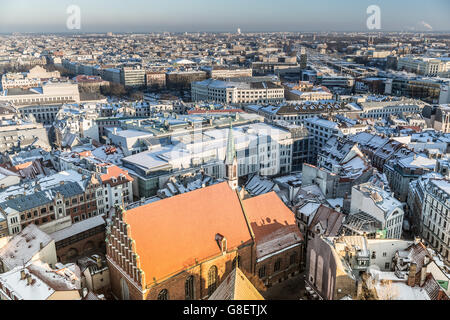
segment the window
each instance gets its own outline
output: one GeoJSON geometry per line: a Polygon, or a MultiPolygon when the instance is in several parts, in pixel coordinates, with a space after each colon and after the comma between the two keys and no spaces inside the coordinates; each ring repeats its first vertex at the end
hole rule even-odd
{"type": "Polygon", "coordinates": [[[185,285],[185,299],[188,300],[194,300],[194,278],[193,276],[189,276],[186,280],[185,285]]]}
{"type": "Polygon", "coordinates": [[[274,265],[274,272],[276,272],[280,270],[281,268],[281,259],[280,259],[276,260],[276,261],[274,265]]]}
{"type": "Polygon", "coordinates": [[[297,257],[297,252],[294,252],[290,257],[290,265],[292,265],[296,263],[297,257]]]}
{"type": "Polygon", "coordinates": [[[265,277],[266,273],[266,268],[267,267],[264,266],[260,267],[260,268],[258,272],[259,278],[261,278],[261,279],[265,277]]]}
{"type": "Polygon", "coordinates": [[[217,272],[218,274],[217,267],[215,266],[213,266],[209,269],[208,274],[208,283],[207,281],[208,287],[208,295],[211,295],[215,290],[217,286],[217,272]]]}
{"type": "Polygon", "coordinates": [[[167,289],[163,289],[163,291],[162,289],[158,295],[157,299],[160,300],[169,300],[168,291],[167,289]]]}
{"type": "Polygon", "coordinates": [[[386,257],[387,255],[387,253],[385,252],[383,252],[383,257],[386,257]]]}
{"type": "Polygon", "coordinates": [[[376,259],[376,253],[374,250],[372,253],[371,259],[376,259]]]}
{"type": "Polygon", "coordinates": [[[385,265],[385,269],[390,269],[390,262],[386,262],[385,265]]]}

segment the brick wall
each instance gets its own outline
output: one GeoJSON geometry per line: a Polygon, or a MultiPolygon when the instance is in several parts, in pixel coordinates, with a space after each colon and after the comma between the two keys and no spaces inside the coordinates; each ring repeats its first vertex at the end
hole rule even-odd
{"type": "Polygon", "coordinates": [[[269,287],[279,282],[286,280],[290,277],[297,275],[300,271],[301,264],[302,260],[302,246],[298,246],[282,252],[264,260],[257,263],[256,264],[255,274],[259,277],[259,271],[261,267],[265,266],[265,276],[261,280],[269,287]],[[279,271],[275,271],[275,265],[279,258],[281,262],[279,271]],[[291,264],[290,258],[292,254],[296,254],[295,262],[291,264]]]}
{"type": "Polygon", "coordinates": [[[217,288],[220,284],[233,269],[233,262],[238,254],[240,258],[240,267],[244,270],[250,273],[252,268],[253,262],[252,260],[254,256],[253,247],[251,243],[245,246],[241,246],[238,250],[219,255],[181,272],[166,279],[161,282],[154,285],[144,293],[138,291],[131,282],[126,279],[115,265],[109,262],[108,265],[110,269],[111,281],[111,288],[113,293],[117,298],[121,299],[122,295],[120,281],[122,277],[127,280],[130,299],[143,300],[141,299],[156,300],[160,292],[165,289],[168,291],[170,300],[185,300],[186,296],[185,287],[186,281],[190,276],[194,276],[194,300],[207,299],[208,295],[208,272],[212,266],[217,266],[217,288]]]}
{"type": "Polygon", "coordinates": [[[101,232],[71,244],[67,246],[61,247],[56,250],[58,261],[64,263],[77,257],[89,254],[96,251],[105,254],[104,242],[105,240],[105,232],[101,232]]]}

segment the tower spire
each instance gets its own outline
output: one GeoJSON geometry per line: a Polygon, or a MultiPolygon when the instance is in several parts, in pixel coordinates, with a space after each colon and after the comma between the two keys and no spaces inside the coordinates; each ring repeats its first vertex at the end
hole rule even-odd
{"type": "Polygon", "coordinates": [[[233,135],[232,124],[230,120],[230,126],[228,136],[227,147],[225,160],[225,164],[228,165],[232,165],[233,163],[234,158],[236,157],[236,153],[234,139],[233,135]]]}
{"type": "Polygon", "coordinates": [[[230,120],[230,127],[228,135],[227,147],[225,159],[225,175],[227,180],[230,187],[234,190],[238,187],[237,161],[237,157],[234,140],[233,133],[232,124],[230,120]]]}

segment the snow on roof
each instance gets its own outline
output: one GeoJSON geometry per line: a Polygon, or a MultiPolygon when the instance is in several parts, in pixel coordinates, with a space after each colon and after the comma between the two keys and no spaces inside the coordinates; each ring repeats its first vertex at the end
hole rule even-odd
{"type": "Polygon", "coordinates": [[[6,201],[10,196],[25,195],[32,195],[36,194],[36,190],[37,186],[40,190],[48,190],[57,187],[61,185],[61,183],[73,182],[78,184],[83,191],[85,188],[84,184],[83,175],[73,170],[67,170],[52,175],[39,178],[32,182],[23,183],[19,185],[15,185],[8,188],[4,190],[0,193],[0,204],[6,201]]]}
{"type": "MultiPolygon", "coordinates": [[[[403,204],[386,191],[376,186],[369,182],[362,184],[355,187],[360,190],[364,195],[367,199],[371,199],[380,209],[382,209],[385,215],[384,218],[387,219],[391,212],[396,208],[402,208],[403,204]]],[[[364,207],[360,209],[364,212],[364,207]]]]}
{"type": "Polygon", "coordinates": [[[439,188],[441,189],[448,194],[450,194],[450,181],[446,180],[432,180],[431,183],[435,185],[439,188]]]}
{"type": "Polygon", "coordinates": [[[336,198],[334,199],[326,199],[326,200],[330,205],[331,206],[334,208],[336,208],[338,206],[342,208],[343,207],[343,203],[344,199],[342,198],[336,198]]]}
{"type": "Polygon", "coordinates": [[[72,236],[88,230],[96,227],[105,224],[104,215],[98,215],[100,216],[95,216],[73,224],[69,227],[63,229],[50,234],[50,237],[54,239],[56,243],[57,242],[63,240],[72,236]]]}
{"type": "Polygon", "coordinates": [[[312,202],[308,202],[298,209],[298,212],[301,213],[306,216],[313,218],[314,215],[317,211],[321,204],[319,203],[312,202]]]}
{"type": "Polygon", "coordinates": [[[406,283],[400,282],[391,282],[387,285],[381,284],[379,281],[375,286],[378,296],[380,300],[431,300],[427,293],[423,288],[417,287],[409,287],[406,283]]]}
{"type": "Polygon", "coordinates": [[[33,284],[28,286],[28,279],[21,279],[21,270],[23,270],[23,266],[19,266],[14,269],[0,275],[0,281],[4,287],[8,288],[11,293],[12,291],[16,297],[20,300],[45,300],[49,298],[55,291],[43,281],[36,276],[32,274],[30,274],[33,284]]]}
{"type": "Polygon", "coordinates": [[[413,155],[406,158],[399,160],[399,164],[400,164],[405,167],[408,167],[413,169],[420,168],[424,168],[433,169],[436,165],[436,159],[431,159],[427,157],[425,157],[421,155],[413,155]]]}
{"type": "Polygon", "coordinates": [[[331,129],[336,129],[340,126],[335,122],[324,119],[316,117],[313,118],[305,119],[305,122],[318,125],[318,126],[325,127],[331,129]]]}
{"type": "Polygon", "coordinates": [[[245,186],[245,190],[249,192],[250,194],[254,195],[258,195],[266,193],[272,191],[275,185],[275,183],[268,179],[261,178],[260,176],[256,175],[249,180],[245,186]]]}
{"type": "MultiPolygon", "coordinates": [[[[300,246],[301,239],[296,235],[293,231],[292,233],[283,234],[279,235],[272,235],[270,239],[266,239],[262,240],[257,243],[256,250],[256,254],[257,262],[260,262],[269,258],[284,251],[286,251],[297,246],[300,246]]],[[[285,230],[281,230],[281,232],[286,232],[285,230]]]]}
{"type": "MultiPolygon", "coordinates": [[[[27,268],[31,274],[35,276],[47,284],[51,288],[56,291],[66,291],[77,290],[81,289],[81,279],[69,268],[64,268],[60,270],[56,270],[52,269],[49,265],[38,260],[27,266],[27,268]]],[[[79,269],[79,267],[75,267],[79,269]]]]}
{"type": "Polygon", "coordinates": [[[30,261],[41,249],[49,244],[53,239],[49,235],[42,231],[34,224],[30,224],[19,233],[11,238],[9,242],[5,246],[0,249],[0,259],[10,270],[17,266],[20,266],[30,261]]]}

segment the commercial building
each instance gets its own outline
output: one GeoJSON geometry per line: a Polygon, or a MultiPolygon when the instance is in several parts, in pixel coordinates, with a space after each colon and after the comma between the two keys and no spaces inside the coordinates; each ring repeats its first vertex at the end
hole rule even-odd
{"type": "Polygon", "coordinates": [[[146,72],[146,83],[147,87],[152,88],[157,88],[161,89],[166,87],[166,74],[162,72],[146,72]]]}
{"type": "Polygon", "coordinates": [[[245,69],[234,68],[218,67],[212,67],[211,69],[207,70],[208,76],[209,78],[222,80],[226,79],[244,77],[252,77],[252,70],[251,68],[245,69]]]}
{"type": "Polygon", "coordinates": [[[397,68],[399,70],[403,70],[414,73],[426,76],[437,76],[442,73],[448,71],[447,66],[444,62],[438,59],[434,58],[428,58],[420,57],[422,58],[417,58],[410,56],[406,56],[408,57],[403,57],[398,59],[397,68]]]}
{"type": "Polygon", "coordinates": [[[28,88],[40,87],[42,83],[49,79],[60,78],[60,73],[57,71],[49,72],[40,66],[36,66],[25,73],[7,73],[2,76],[1,86],[3,91],[4,90],[15,88],[30,89],[28,88]]]}
{"type": "Polygon", "coordinates": [[[133,66],[131,67],[122,67],[120,70],[120,83],[126,87],[144,87],[146,84],[146,73],[144,69],[142,67],[138,66],[133,66]]]}
{"type": "Polygon", "coordinates": [[[233,104],[268,103],[278,103],[284,101],[284,88],[271,82],[253,83],[225,81],[210,79],[199,82],[192,83],[192,101],[210,101],[233,104]]]}
{"type": "Polygon", "coordinates": [[[17,88],[4,90],[0,95],[0,102],[3,101],[10,102],[17,106],[24,105],[37,105],[56,104],[80,102],[80,96],[77,84],[67,83],[58,83],[46,82],[41,87],[25,90],[17,88]]]}
{"type": "MultiPolygon", "coordinates": [[[[171,137],[171,143],[156,145],[147,151],[124,158],[123,163],[131,175],[136,178],[136,182],[139,186],[139,197],[147,197],[155,194],[157,190],[171,176],[191,170],[198,170],[203,169],[205,173],[216,178],[223,178],[225,174],[224,163],[230,129],[226,128],[195,130],[187,135],[171,137]]],[[[261,123],[252,124],[233,127],[233,136],[237,152],[238,176],[242,177],[254,173],[259,173],[266,176],[289,173],[292,169],[292,139],[290,131],[261,123]]]]}

